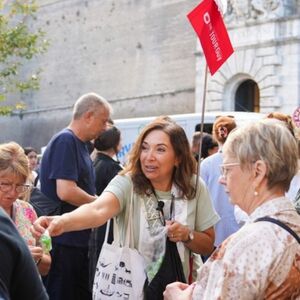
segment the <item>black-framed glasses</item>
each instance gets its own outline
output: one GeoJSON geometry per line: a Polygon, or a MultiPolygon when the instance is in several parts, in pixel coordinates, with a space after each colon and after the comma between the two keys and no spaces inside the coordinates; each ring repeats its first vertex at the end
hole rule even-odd
{"type": "Polygon", "coordinates": [[[17,193],[23,193],[31,190],[33,186],[29,184],[16,184],[4,182],[0,182],[0,188],[1,192],[8,193],[6,192],[11,192],[13,188],[14,188],[17,193]]]}

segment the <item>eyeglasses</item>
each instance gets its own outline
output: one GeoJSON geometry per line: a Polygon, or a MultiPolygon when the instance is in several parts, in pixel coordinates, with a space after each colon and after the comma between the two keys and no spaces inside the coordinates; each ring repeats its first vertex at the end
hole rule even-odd
{"type": "Polygon", "coordinates": [[[23,193],[31,190],[32,189],[32,185],[28,184],[16,184],[0,182],[0,188],[1,192],[8,193],[6,192],[11,192],[13,188],[14,188],[17,193],[23,193]]]}
{"type": "Polygon", "coordinates": [[[231,167],[238,166],[241,164],[237,162],[235,163],[231,163],[221,164],[220,166],[221,176],[224,178],[226,178],[228,171],[231,167]]]}

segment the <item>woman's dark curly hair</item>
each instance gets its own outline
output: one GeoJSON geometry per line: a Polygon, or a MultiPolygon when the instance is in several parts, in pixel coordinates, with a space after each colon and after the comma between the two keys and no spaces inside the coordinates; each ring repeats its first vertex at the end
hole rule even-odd
{"type": "Polygon", "coordinates": [[[127,167],[120,173],[123,174],[130,173],[134,184],[135,191],[140,194],[148,193],[149,190],[152,190],[152,184],[146,177],[142,171],[141,167],[140,156],[142,148],[142,144],[147,135],[154,130],[161,130],[169,136],[171,144],[178,159],[179,163],[177,167],[174,166],[173,179],[173,183],[179,188],[182,193],[181,197],[185,197],[188,199],[192,199],[194,195],[194,187],[191,179],[196,170],[196,163],[191,152],[189,143],[183,128],[167,117],[159,117],[144,127],[133,147],[129,154],[127,167]]]}

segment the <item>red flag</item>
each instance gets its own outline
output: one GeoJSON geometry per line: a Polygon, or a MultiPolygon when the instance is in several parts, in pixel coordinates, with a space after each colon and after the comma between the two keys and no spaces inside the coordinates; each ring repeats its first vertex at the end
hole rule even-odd
{"type": "Polygon", "coordinates": [[[188,18],[197,34],[200,40],[206,59],[211,75],[215,73],[230,56],[234,51],[232,46],[222,17],[217,5],[214,0],[203,0],[197,7],[188,14],[188,18]]]}

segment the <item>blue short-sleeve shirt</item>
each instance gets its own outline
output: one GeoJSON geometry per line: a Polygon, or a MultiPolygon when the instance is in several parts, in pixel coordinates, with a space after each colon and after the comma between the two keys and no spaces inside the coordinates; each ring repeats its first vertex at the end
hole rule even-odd
{"type": "MultiPolygon", "coordinates": [[[[53,137],[47,146],[42,158],[40,172],[41,191],[47,196],[55,201],[62,201],[62,212],[70,212],[77,208],[77,207],[61,200],[58,196],[56,190],[56,180],[61,179],[75,181],[78,186],[79,187],[90,195],[95,195],[95,179],[94,170],[86,144],[78,138],[75,135],[70,129],[64,129],[53,137]]],[[[61,244],[80,247],[87,247],[90,230],[84,230],[82,231],[70,232],[54,238],[54,241],[61,244]]]]}

